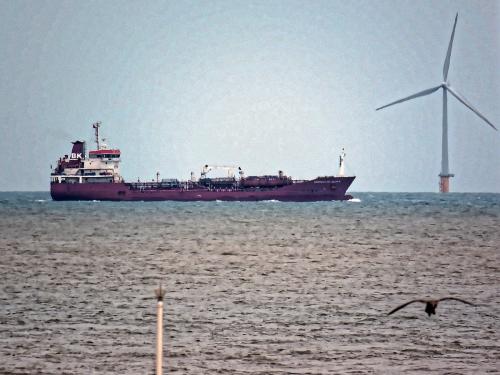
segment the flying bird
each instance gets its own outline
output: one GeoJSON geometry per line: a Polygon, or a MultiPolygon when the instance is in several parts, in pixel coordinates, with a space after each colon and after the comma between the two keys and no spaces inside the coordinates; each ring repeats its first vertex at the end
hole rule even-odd
{"type": "Polygon", "coordinates": [[[452,297],[444,297],[444,298],[433,300],[416,299],[405,303],[397,307],[387,314],[390,315],[403,308],[415,302],[420,302],[426,304],[425,311],[428,314],[429,318],[432,314],[436,314],[435,310],[439,302],[445,300],[455,300],[467,304],[474,306],[477,306],[472,303],[458,298],[452,297]]]}

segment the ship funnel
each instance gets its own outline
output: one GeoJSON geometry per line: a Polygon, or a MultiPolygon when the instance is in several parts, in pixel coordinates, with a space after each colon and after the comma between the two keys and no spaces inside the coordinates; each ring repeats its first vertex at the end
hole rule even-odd
{"type": "Polygon", "coordinates": [[[345,158],[346,154],[344,150],[344,148],[342,148],[342,150],[339,156],[339,170],[338,175],[339,177],[343,177],[345,173],[345,158]]]}
{"type": "Polygon", "coordinates": [[[76,141],[71,143],[73,143],[73,145],[72,150],[70,155],[70,159],[74,159],[75,160],[80,159],[84,159],[85,157],[85,142],[81,141],[76,141]]]}

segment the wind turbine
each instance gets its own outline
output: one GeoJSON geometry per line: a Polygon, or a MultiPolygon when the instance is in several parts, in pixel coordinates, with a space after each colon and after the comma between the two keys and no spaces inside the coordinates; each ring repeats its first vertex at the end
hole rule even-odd
{"type": "Polygon", "coordinates": [[[451,94],[459,101],[467,107],[494,129],[498,129],[484,116],[466,100],[464,96],[460,94],[454,89],[451,86],[447,79],[450,64],[450,60],[456,25],[457,25],[458,15],[457,12],[454,24],[443,68],[443,81],[440,85],[422,91],[399,100],[390,103],[376,109],[378,110],[419,97],[428,95],[442,88],[443,90],[443,105],[442,128],[442,154],[440,180],[440,192],[445,193],[449,191],[449,178],[455,176],[449,172],[448,155],[448,130],[447,107],[447,92],[451,94]]]}

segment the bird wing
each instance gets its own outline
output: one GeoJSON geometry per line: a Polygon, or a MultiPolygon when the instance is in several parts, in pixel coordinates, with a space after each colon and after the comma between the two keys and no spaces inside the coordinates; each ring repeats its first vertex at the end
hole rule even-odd
{"type": "Polygon", "coordinates": [[[474,306],[476,306],[476,305],[472,303],[465,300],[454,297],[445,297],[440,299],[439,300],[439,301],[448,300],[456,300],[461,302],[467,304],[474,306]]]}
{"type": "Polygon", "coordinates": [[[427,303],[427,301],[418,299],[417,299],[405,303],[397,307],[387,314],[388,315],[390,315],[403,308],[410,304],[414,303],[415,302],[427,303]]]}

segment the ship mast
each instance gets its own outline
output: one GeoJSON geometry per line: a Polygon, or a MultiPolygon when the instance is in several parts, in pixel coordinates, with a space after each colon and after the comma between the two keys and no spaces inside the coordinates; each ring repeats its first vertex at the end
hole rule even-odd
{"type": "Polygon", "coordinates": [[[97,150],[100,150],[99,137],[99,127],[101,126],[101,122],[99,121],[95,123],[91,126],[95,129],[95,141],[97,145],[97,150]]]}
{"type": "Polygon", "coordinates": [[[343,147],[340,155],[339,158],[339,169],[338,176],[340,177],[344,177],[345,169],[345,158],[346,154],[344,149],[343,147]]]}

